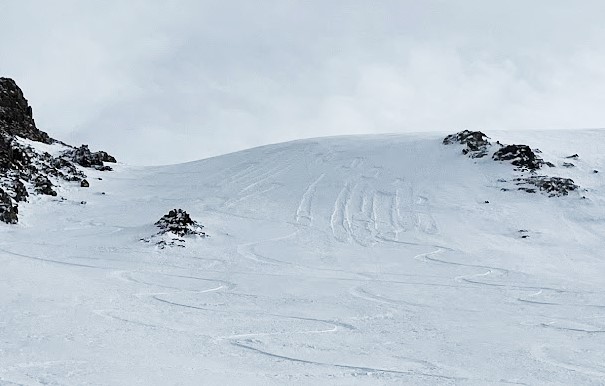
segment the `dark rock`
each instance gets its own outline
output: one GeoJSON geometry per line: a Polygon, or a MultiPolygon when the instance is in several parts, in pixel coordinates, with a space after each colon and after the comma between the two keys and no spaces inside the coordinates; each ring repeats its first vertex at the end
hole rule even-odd
{"type": "Polygon", "coordinates": [[[572,163],[566,162],[561,165],[566,168],[572,168],[576,166],[572,163]]]}
{"type": "Polygon", "coordinates": [[[528,193],[536,193],[536,189],[533,188],[521,187],[519,188],[518,189],[518,190],[527,192],[528,193]]]}
{"type": "Polygon", "coordinates": [[[187,212],[181,209],[173,209],[154,224],[160,228],[160,232],[158,234],[172,233],[180,237],[187,235],[197,235],[203,237],[207,236],[202,230],[203,226],[194,221],[187,212]]]}
{"type": "Polygon", "coordinates": [[[554,163],[546,161],[545,160],[544,164],[549,167],[553,168],[556,167],[554,163]]]}
{"type": "Polygon", "coordinates": [[[54,142],[48,135],[48,134],[37,129],[33,117],[32,110],[24,96],[22,90],[19,88],[14,80],[7,78],[0,78],[0,130],[4,131],[13,136],[18,136],[35,141],[49,144],[54,142]]]}
{"type": "Polygon", "coordinates": [[[0,221],[10,224],[16,224],[18,221],[18,207],[14,204],[12,199],[9,194],[7,194],[4,190],[0,188],[0,221]]]}
{"type": "Polygon", "coordinates": [[[579,159],[579,155],[578,154],[575,154],[565,157],[567,159],[572,159],[576,160],[579,159]]]}
{"type": "Polygon", "coordinates": [[[490,202],[487,200],[484,201],[485,204],[489,204],[490,202]]]}
{"type": "Polygon", "coordinates": [[[108,162],[115,163],[116,159],[107,153],[103,151],[91,152],[87,145],[81,145],[81,147],[66,152],[62,155],[68,158],[72,161],[81,166],[86,167],[97,167],[98,170],[104,166],[104,162],[108,162]]]}
{"type": "Polygon", "coordinates": [[[593,169],[593,173],[595,174],[599,173],[599,171],[595,169],[594,171],[593,169]]]}
{"type": "Polygon", "coordinates": [[[26,200],[29,195],[25,186],[21,180],[17,178],[16,177],[13,181],[12,188],[14,195],[13,197],[16,202],[26,201],[26,200]]]}
{"type": "Polygon", "coordinates": [[[467,155],[471,158],[481,158],[487,155],[489,148],[491,144],[488,139],[489,139],[485,134],[479,131],[473,131],[466,130],[446,136],[443,141],[443,145],[448,145],[458,143],[466,146],[462,151],[464,155],[467,155]]]}
{"type": "Polygon", "coordinates": [[[10,169],[17,170],[23,170],[30,162],[29,158],[22,149],[18,147],[13,137],[6,132],[2,132],[0,128],[0,169],[5,171],[10,169]]]}
{"type": "Polygon", "coordinates": [[[46,195],[57,196],[57,192],[52,189],[54,186],[51,182],[46,176],[40,175],[34,181],[34,186],[36,193],[46,195]]]}
{"type": "Polygon", "coordinates": [[[570,192],[579,190],[579,186],[575,184],[573,180],[568,178],[557,177],[541,176],[530,176],[525,179],[525,182],[531,185],[535,186],[541,191],[548,193],[550,197],[559,196],[566,196],[570,192]]]}
{"type": "Polygon", "coordinates": [[[86,188],[90,186],[88,181],[85,179],[83,179],[80,184],[81,187],[86,187],[86,188]]]}
{"type": "Polygon", "coordinates": [[[532,151],[530,147],[526,145],[506,145],[494,153],[492,158],[497,161],[509,161],[514,165],[522,169],[533,170],[539,169],[544,163],[544,161],[532,151]]]}

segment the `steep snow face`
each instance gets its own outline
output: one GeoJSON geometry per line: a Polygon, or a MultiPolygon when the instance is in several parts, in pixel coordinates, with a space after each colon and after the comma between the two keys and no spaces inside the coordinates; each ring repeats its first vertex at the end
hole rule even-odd
{"type": "Polygon", "coordinates": [[[61,188],[58,198],[36,196],[21,207],[21,224],[1,227],[0,261],[4,274],[0,286],[0,383],[35,384],[377,384],[601,384],[605,376],[605,263],[601,253],[605,244],[604,131],[489,134],[494,142],[523,143],[542,150],[541,157],[559,166],[548,170],[549,175],[571,178],[585,190],[554,198],[512,190],[513,166],[486,158],[471,159],[461,154],[461,147],[441,145],[442,136],[405,136],[393,135],[305,140],[263,147],[182,165],[148,168],[117,165],[113,174],[91,171],[89,189],[61,188]],[[186,248],[157,248],[140,240],[157,233],[154,223],[172,208],[183,208],[203,226],[209,237],[186,239],[186,248]],[[564,158],[578,152],[578,159],[564,158]],[[559,167],[569,161],[574,167],[559,167]]]}

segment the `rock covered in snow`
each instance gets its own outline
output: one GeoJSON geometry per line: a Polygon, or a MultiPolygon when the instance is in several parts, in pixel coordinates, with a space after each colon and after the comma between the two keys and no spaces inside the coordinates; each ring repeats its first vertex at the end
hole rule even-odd
{"type": "Polygon", "coordinates": [[[448,145],[458,143],[464,145],[465,147],[462,152],[472,158],[481,158],[487,155],[491,144],[488,137],[480,131],[473,131],[465,130],[455,134],[451,134],[444,138],[443,144],[448,145]]]}
{"type": "Polygon", "coordinates": [[[115,163],[116,159],[105,152],[91,152],[86,145],[75,148],[53,139],[47,134],[36,127],[31,109],[21,90],[12,79],[0,78],[0,188],[2,192],[0,199],[0,221],[11,223],[17,223],[17,203],[26,200],[30,193],[35,194],[57,196],[56,191],[52,188],[64,182],[78,182],[83,186],[87,183],[83,182],[86,176],[80,167],[93,168],[100,170],[111,170],[110,166],[104,165],[105,162],[115,163]],[[64,149],[62,153],[54,156],[46,152],[38,150],[29,141],[37,142],[47,145],[54,145],[64,149]]]}
{"type": "Polygon", "coordinates": [[[116,163],[116,159],[105,151],[91,152],[87,145],[81,145],[81,147],[66,151],[63,155],[64,159],[66,157],[70,159],[77,164],[84,167],[93,167],[99,169],[104,167],[104,162],[116,163]]]}
{"type": "Polygon", "coordinates": [[[204,226],[193,220],[187,212],[181,209],[173,209],[154,224],[160,229],[158,233],[149,238],[140,239],[145,242],[153,243],[158,247],[162,249],[169,246],[185,247],[185,237],[189,236],[205,238],[207,235],[203,230],[204,226]]]}
{"type": "Polygon", "coordinates": [[[188,235],[196,235],[204,237],[207,235],[202,230],[203,226],[194,221],[187,212],[181,209],[173,209],[154,224],[160,228],[160,234],[171,233],[181,237],[188,235]]]}
{"type": "Polygon", "coordinates": [[[0,221],[11,224],[16,224],[18,221],[18,208],[13,199],[4,190],[0,188],[0,221]]]}
{"type": "Polygon", "coordinates": [[[566,196],[570,192],[579,190],[579,186],[575,184],[573,180],[569,178],[556,177],[544,176],[531,176],[526,179],[526,182],[535,186],[540,190],[548,193],[550,197],[559,196],[566,196]]]}
{"type": "Polygon", "coordinates": [[[44,195],[57,196],[57,192],[53,189],[54,186],[51,181],[47,177],[43,175],[39,175],[34,181],[34,186],[36,193],[44,195]]]}
{"type": "Polygon", "coordinates": [[[514,165],[520,168],[530,170],[535,170],[541,168],[544,164],[543,159],[537,155],[528,145],[506,145],[495,152],[492,157],[495,161],[510,161],[514,165]]]}

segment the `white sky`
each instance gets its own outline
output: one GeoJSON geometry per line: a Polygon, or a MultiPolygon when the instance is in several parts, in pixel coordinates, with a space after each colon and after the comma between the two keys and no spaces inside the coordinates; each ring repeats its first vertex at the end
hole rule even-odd
{"type": "Polygon", "coordinates": [[[198,0],[5,0],[0,2],[0,76],[14,77],[32,104],[38,127],[54,137],[74,144],[89,143],[93,149],[105,149],[127,163],[156,164],[188,161],[263,144],[305,137],[343,134],[472,129],[548,129],[605,127],[605,1],[561,0],[399,0],[395,1],[315,0],[204,1],[198,0]]]}

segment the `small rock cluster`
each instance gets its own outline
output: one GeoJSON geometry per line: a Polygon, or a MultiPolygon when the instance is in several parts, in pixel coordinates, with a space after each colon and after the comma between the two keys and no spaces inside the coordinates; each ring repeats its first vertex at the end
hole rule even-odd
{"type": "Polygon", "coordinates": [[[141,239],[142,241],[150,243],[152,242],[161,249],[170,246],[186,247],[184,237],[189,236],[205,238],[207,235],[203,230],[204,226],[194,221],[188,213],[181,209],[173,209],[154,224],[160,229],[158,233],[149,238],[141,239]]]}
{"type": "Polygon", "coordinates": [[[573,180],[569,178],[555,177],[540,175],[535,175],[519,179],[518,185],[520,185],[519,189],[531,193],[535,193],[536,189],[545,193],[550,197],[565,196],[571,192],[579,190],[579,186],[575,184],[573,180]]]}
{"type": "Polygon", "coordinates": [[[52,138],[46,133],[37,129],[30,107],[21,90],[13,80],[8,78],[0,78],[0,221],[13,224],[18,222],[18,203],[26,200],[30,194],[57,196],[55,188],[61,181],[80,182],[80,186],[84,187],[88,185],[85,174],[79,166],[86,168],[94,168],[98,170],[111,170],[111,167],[104,165],[105,162],[115,163],[116,159],[104,152],[91,152],[85,144],[78,148],[67,145],[52,138]],[[24,139],[49,145],[54,144],[66,149],[60,153],[54,156],[46,152],[38,151],[21,139],[24,139]]]}
{"type": "MultiPolygon", "coordinates": [[[[513,179],[516,189],[530,193],[542,192],[551,197],[568,195],[571,191],[577,191],[580,187],[571,179],[536,174],[543,166],[556,167],[553,163],[545,161],[538,155],[540,151],[521,144],[506,145],[496,142],[499,147],[491,156],[494,161],[510,162],[521,175],[513,179]]],[[[481,158],[488,155],[493,145],[488,141],[488,137],[480,131],[473,131],[466,130],[448,136],[442,141],[446,145],[458,143],[464,145],[462,152],[472,158],[481,158]]],[[[565,158],[577,160],[579,155],[575,154],[565,158]]],[[[572,163],[564,163],[564,167],[574,167],[572,163]]],[[[499,180],[499,182],[507,182],[507,180],[499,180]]],[[[506,191],[511,189],[501,188],[506,191]]]]}

